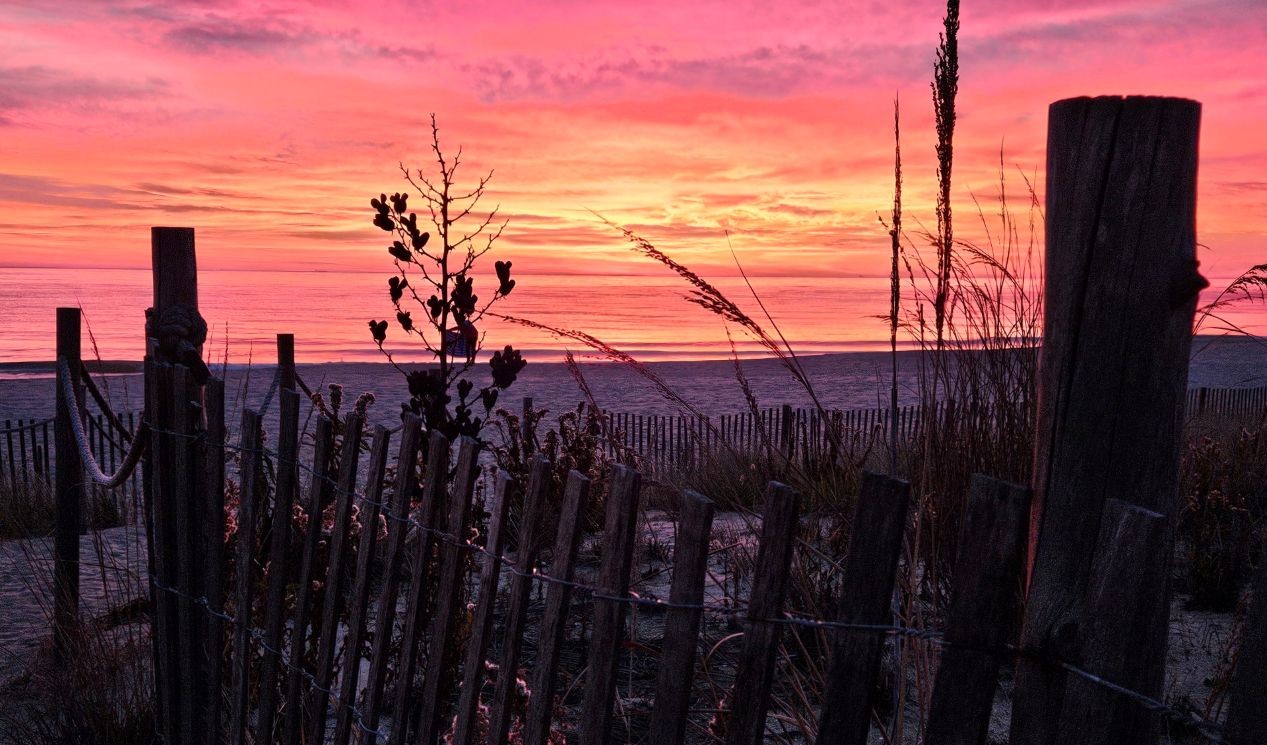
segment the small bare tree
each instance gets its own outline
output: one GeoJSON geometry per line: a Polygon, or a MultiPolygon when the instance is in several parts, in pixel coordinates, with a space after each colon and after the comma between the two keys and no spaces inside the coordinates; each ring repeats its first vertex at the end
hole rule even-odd
{"type": "Polygon", "coordinates": [[[511,386],[526,364],[520,353],[509,345],[491,355],[491,381],[475,394],[475,384],[465,375],[472,370],[485,339],[476,326],[491,306],[514,290],[510,261],[495,261],[497,289],[482,306],[475,292],[472,273],[478,260],[490,251],[505,227],[496,207],[484,214],[475,213],[493,173],[481,177],[469,191],[456,186],[455,177],[461,162],[462,150],[448,160],[441,147],[435,116],[431,116],[432,144],[438,178],[400,166],[406,182],[426,205],[436,237],[419,227],[417,214],[408,210],[409,193],[381,194],[370,202],[375,211],[373,224],[395,238],[387,249],[397,271],[387,282],[398,325],[408,337],[415,337],[438,364],[423,368],[406,370],[386,347],[388,320],[368,322],[376,346],[407,379],[410,399],[402,405],[402,414],[411,412],[422,417],[428,429],[440,431],[451,439],[463,434],[477,438],[501,391],[511,386]],[[477,398],[484,410],[483,418],[474,415],[473,408],[477,398]],[[421,321],[414,319],[413,311],[420,311],[421,321]]]}

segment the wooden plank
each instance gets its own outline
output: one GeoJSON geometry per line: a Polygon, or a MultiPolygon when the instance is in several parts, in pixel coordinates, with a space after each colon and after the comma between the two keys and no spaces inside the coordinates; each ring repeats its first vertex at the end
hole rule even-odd
{"type": "MultiPolygon", "coordinates": [[[[1091,559],[1106,499],[1111,496],[1172,517],[1176,513],[1178,466],[1193,317],[1198,291],[1207,283],[1197,272],[1195,244],[1196,169],[1200,103],[1178,99],[1139,97],[1073,98],[1052,104],[1049,117],[1044,335],[1039,365],[1028,592],[1021,645],[1075,659],[1082,656],[1081,628],[1075,617],[1090,580],[1091,559]]],[[[1049,745],[1058,742],[1058,724],[1067,674],[1059,668],[1023,658],[1018,666],[1011,732],[1013,745],[1049,745]]],[[[1154,671],[1143,693],[1160,698],[1167,626],[1164,620],[1148,631],[1147,659],[1154,671]]]]}
{"type": "Polygon", "coordinates": [[[1267,680],[1263,672],[1267,667],[1267,561],[1260,560],[1255,576],[1250,604],[1243,629],[1235,668],[1230,684],[1228,712],[1225,729],[1228,740],[1234,745],[1250,745],[1267,742],[1267,680]]]}
{"type": "Polygon", "coordinates": [[[420,510],[417,517],[417,538],[411,558],[410,584],[406,594],[405,620],[401,639],[399,663],[397,668],[396,693],[392,710],[394,724],[388,740],[390,745],[402,745],[407,735],[409,707],[412,701],[414,670],[418,660],[420,642],[428,621],[429,566],[435,542],[434,530],[448,500],[447,479],[451,443],[439,431],[431,431],[420,510]]]}
{"type": "MultiPolygon", "coordinates": [[[[871,472],[865,472],[852,520],[853,531],[846,563],[837,620],[843,623],[867,625],[887,625],[892,623],[891,602],[910,499],[910,486],[907,482],[871,472]]],[[[866,742],[873,705],[872,696],[885,639],[882,634],[866,631],[835,630],[831,632],[832,648],[816,742],[820,745],[860,745],[866,742]]]]}
{"type": "Polygon", "coordinates": [[[725,740],[731,745],[756,745],[764,741],[768,703],[776,667],[776,655],[784,625],[771,622],[782,618],[782,609],[798,526],[800,497],[797,491],[781,483],[771,482],[768,487],[763,513],[763,522],[741,652],[734,682],[729,695],[729,712],[725,740]]]}
{"type": "Polygon", "coordinates": [[[236,602],[234,630],[230,740],[235,745],[244,745],[247,741],[247,727],[250,708],[248,694],[250,686],[252,653],[250,647],[253,596],[252,592],[255,559],[256,523],[255,507],[261,490],[262,431],[259,413],[244,408],[241,426],[241,452],[240,499],[236,540],[236,602]]]}
{"type": "MultiPolygon", "coordinates": [[[[649,741],[661,745],[679,745],[684,742],[695,666],[702,611],[683,607],[668,609],[666,615],[649,741]]],[[[682,506],[679,514],[673,561],[674,567],[669,599],[672,604],[685,606],[699,605],[703,602],[712,524],[715,508],[713,502],[690,490],[682,492],[682,506]]]]}
{"type": "Polygon", "coordinates": [[[383,585],[376,603],[375,626],[368,678],[365,688],[365,714],[367,727],[378,727],[380,705],[388,667],[399,595],[399,575],[405,552],[405,541],[409,531],[409,515],[411,502],[418,489],[417,472],[416,468],[422,439],[420,417],[410,414],[404,417],[401,440],[396,462],[397,470],[390,508],[385,509],[387,533],[384,556],[383,585]]]}
{"type": "Polygon", "coordinates": [[[347,615],[346,655],[341,673],[341,685],[333,743],[337,745],[348,745],[354,718],[352,706],[355,702],[359,678],[367,621],[366,617],[371,589],[370,571],[377,548],[378,525],[382,509],[383,489],[391,435],[390,431],[380,425],[374,428],[368,468],[365,497],[362,501],[359,516],[359,535],[356,571],[352,593],[352,600],[347,615]]]}
{"type": "MultiPolygon", "coordinates": [[[[216,614],[223,612],[226,573],[224,537],[225,525],[224,505],[225,465],[224,457],[225,425],[224,382],[217,378],[210,378],[204,389],[205,436],[199,444],[198,459],[202,533],[204,584],[208,607],[204,654],[206,658],[205,745],[221,745],[224,741],[222,716],[225,633],[223,620],[216,614]]],[[[129,427],[135,432],[132,416],[129,412],[129,427]]]]}
{"type": "MultiPolygon", "coordinates": [[[[541,623],[536,664],[530,688],[532,692],[524,725],[524,738],[526,745],[549,745],[550,723],[554,707],[556,672],[565,638],[571,595],[571,586],[559,583],[547,583],[546,588],[546,604],[541,623]]],[[[549,576],[565,583],[572,583],[576,556],[579,547],[583,515],[587,505],[590,480],[575,469],[568,474],[551,563],[549,576]]]]}
{"type": "Polygon", "coordinates": [[[335,494],[335,515],[331,533],[320,631],[317,637],[317,666],[314,672],[315,683],[311,692],[309,742],[324,743],[327,729],[327,712],[331,696],[323,690],[331,687],[339,623],[339,609],[343,593],[344,564],[347,559],[346,546],[356,491],[360,450],[364,423],[363,417],[355,413],[348,413],[344,420],[340,456],[339,479],[335,494]]]}
{"type": "Polygon", "coordinates": [[[175,547],[176,580],[180,595],[177,599],[177,614],[176,642],[179,658],[179,712],[181,719],[177,735],[181,743],[192,743],[205,726],[200,720],[201,707],[197,682],[201,676],[198,663],[204,646],[200,625],[196,620],[194,599],[202,595],[200,582],[201,568],[194,520],[196,492],[194,482],[196,421],[200,414],[190,399],[192,380],[185,365],[175,365],[172,370],[172,384],[169,392],[174,434],[165,453],[167,477],[165,484],[169,492],[166,497],[173,506],[175,547]]]}
{"type": "Polygon", "coordinates": [[[516,683],[517,669],[522,648],[522,638],[532,586],[539,540],[536,534],[538,521],[530,518],[537,515],[547,501],[551,464],[545,455],[534,456],[522,512],[519,517],[519,531],[515,571],[509,590],[509,605],[503,625],[502,651],[494,695],[490,709],[488,744],[493,745],[506,745],[511,722],[511,696],[516,683]]]}
{"type": "Polygon", "coordinates": [[[498,585],[502,566],[501,556],[505,543],[505,528],[514,482],[507,472],[499,469],[497,473],[492,504],[487,505],[490,513],[487,541],[485,547],[488,553],[482,556],[478,598],[473,617],[471,638],[468,644],[452,741],[454,745],[472,745],[475,740],[475,729],[481,691],[484,681],[484,666],[493,630],[498,585]]]}
{"type": "MultiPolygon", "coordinates": [[[[1165,623],[1168,613],[1168,598],[1165,589],[1170,562],[1158,559],[1169,554],[1168,519],[1163,515],[1115,498],[1105,504],[1105,514],[1095,551],[1086,599],[1079,614],[1084,656],[1080,667],[1095,675],[1137,692],[1155,687],[1151,678],[1161,671],[1151,663],[1151,631],[1159,622],[1165,623]]],[[[1158,741],[1158,715],[1116,692],[1077,675],[1068,676],[1059,727],[1059,742],[1071,745],[1140,745],[1158,741]]]]}
{"type": "MultiPolygon", "coordinates": [[[[55,394],[55,439],[58,455],[55,483],[55,516],[53,593],[54,597],[53,624],[55,659],[60,663],[66,661],[78,632],[80,591],[79,535],[84,497],[84,465],[72,428],[71,416],[80,416],[80,403],[67,397],[59,373],[55,394]]],[[[82,402],[82,386],[80,379],[81,316],[79,308],[58,308],[56,312],[57,356],[65,360],[69,368],[72,391],[82,402]]],[[[12,479],[13,446],[11,433],[8,445],[12,479]]]]}
{"type": "Polygon", "coordinates": [[[945,637],[933,691],[926,738],[927,745],[986,745],[1000,664],[1010,658],[1004,648],[1014,630],[1021,600],[1030,497],[1029,489],[979,475],[973,475],[954,566],[955,581],[945,637]]]}
{"type": "Polygon", "coordinates": [[[277,712],[277,674],[282,661],[278,654],[269,650],[281,650],[285,616],[286,589],[290,578],[289,558],[291,551],[292,508],[296,497],[299,460],[299,396],[293,389],[281,388],[279,406],[278,452],[275,463],[276,479],[270,524],[267,596],[265,606],[264,641],[266,646],[259,677],[259,700],[256,739],[262,742],[273,742],[273,727],[277,712]]]}
{"type": "Polygon", "coordinates": [[[321,536],[322,517],[333,492],[333,483],[329,476],[333,449],[333,421],[320,415],[314,430],[314,445],[308,505],[306,511],[307,523],[296,593],[295,614],[291,632],[290,659],[282,743],[297,743],[300,738],[302,714],[301,691],[305,678],[302,672],[308,644],[310,618],[312,614],[312,581],[317,573],[318,549],[321,536]]]}
{"type": "Polygon", "coordinates": [[[456,651],[450,637],[457,625],[469,546],[467,539],[471,502],[478,473],[480,445],[477,440],[463,435],[458,442],[459,453],[447,517],[443,529],[448,538],[440,542],[440,560],[434,613],[430,625],[430,642],[415,741],[421,745],[437,742],[448,724],[445,715],[444,702],[450,692],[448,676],[454,672],[449,666],[457,661],[451,654],[456,651]]]}
{"type": "MultiPolygon", "coordinates": [[[[580,745],[601,745],[609,741],[613,702],[627,607],[627,603],[595,597],[584,696],[578,733],[580,745]]],[[[603,557],[596,584],[605,596],[620,598],[627,597],[635,543],[641,479],[635,470],[615,465],[611,472],[606,505],[604,530],[602,542],[603,557]]]]}

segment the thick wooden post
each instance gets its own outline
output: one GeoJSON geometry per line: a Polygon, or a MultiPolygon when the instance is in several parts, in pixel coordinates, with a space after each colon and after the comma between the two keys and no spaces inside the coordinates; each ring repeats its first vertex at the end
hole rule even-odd
{"type": "MultiPolygon", "coordinates": [[[[853,537],[850,543],[841,593],[839,622],[883,626],[892,622],[891,602],[910,498],[910,483],[867,471],[864,475],[858,502],[853,515],[853,537]]],[[[869,631],[836,630],[834,636],[816,745],[863,745],[867,740],[873,705],[872,697],[885,640],[881,634],[869,631]]]]}
{"type": "MultiPolygon", "coordinates": [[[[84,466],[72,428],[71,417],[82,416],[79,403],[66,397],[59,373],[56,382],[55,448],[57,453],[55,485],[56,492],[54,596],[54,632],[55,653],[58,660],[65,660],[78,623],[79,589],[79,540],[84,494],[84,466]]],[[[57,357],[65,360],[69,368],[72,386],[77,399],[82,400],[81,365],[81,316],[79,308],[57,308],[57,357]]]]}
{"type": "MultiPolygon", "coordinates": [[[[1196,165],[1200,104],[1189,100],[1137,97],[1074,98],[1052,104],[1049,116],[1044,340],[1040,359],[1033,504],[1031,510],[1029,592],[1021,643],[1027,648],[1047,657],[1080,659],[1084,644],[1084,622],[1075,614],[1088,589],[1092,558],[1106,499],[1113,497],[1168,516],[1174,516],[1183,409],[1194,310],[1199,290],[1207,284],[1198,274],[1195,253],[1196,165]]],[[[1012,720],[1013,745],[1046,745],[1056,742],[1067,674],[1059,668],[1024,659],[1019,666],[1012,720]]],[[[1166,622],[1164,615],[1152,628],[1137,630],[1148,638],[1148,683],[1142,693],[1160,696],[1164,661],[1166,622]]],[[[1168,591],[1164,581],[1152,590],[1163,599],[1168,591]]]]}

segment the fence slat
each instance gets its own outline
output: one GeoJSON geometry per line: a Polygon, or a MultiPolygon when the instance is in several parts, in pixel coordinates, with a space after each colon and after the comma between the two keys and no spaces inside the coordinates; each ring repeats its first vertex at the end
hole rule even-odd
{"type": "MultiPolygon", "coordinates": [[[[864,476],[852,523],[853,528],[841,591],[839,622],[882,626],[891,622],[891,602],[910,498],[910,486],[907,482],[867,471],[864,476]]],[[[872,696],[884,641],[882,635],[838,630],[833,632],[831,660],[827,673],[817,740],[818,745],[861,745],[866,742],[871,718],[872,696]]]]}
{"type": "Polygon", "coordinates": [[[427,593],[431,579],[428,573],[435,537],[432,532],[447,502],[447,479],[450,450],[450,443],[442,433],[433,430],[430,435],[420,513],[417,519],[419,527],[411,559],[411,575],[406,597],[405,621],[402,635],[394,704],[392,709],[394,725],[388,740],[390,745],[402,745],[407,734],[409,706],[413,689],[413,671],[418,659],[422,634],[427,622],[427,593]]]}
{"type": "Polygon", "coordinates": [[[423,685],[416,740],[421,745],[437,742],[445,727],[443,702],[448,693],[448,675],[455,671],[448,669],[457,659],[452,655],[457,651],[450,637],[456,625],[461,602],[462,580],[468,556],[465,549],[471,502],[477,477],[480,446],[477,440],[465,436],[460,438],[455,480],[444,530],[450,538],[440,544],[440,562],[434,613],[430,628],[430,645],[423,685]]]}
{"type": "Polygon", "coordinates": [[[195,614],[193,598],[202,596],[199,580],[200,553],[196,549],[195,523],[193,518],[194,500],[197,496],[194,486],[195,445],[198,414],[197,405],[191,401],[192,383],[188,368],[176,364],[172,369],[171,388],[168,394],[171,398],[171,427],[177,434],[171,438],[170,447],[165,453],[169,492],[165,497],[170,504],[174,503],[176,580],[181,595],[178,600],[177,646],[179,655],[180,712],[181,722],[180,742],[190,744],[203,729],[198,715],[200,711],[197,682],[201,677],[199,665],[203,644],[195,614]]]}
{"type": "Polygon", "coordinates": [[[409,531],[408,517],[412,500],[418,488],[416,465],[422,440],[421,419],[417,416],[410,414],[404,417],[392,502],[387,515],[387,540],[384,561],[384,582],[377,601],[375,633],[365,694],[365,713],[367,726],[374,728],[378,727],[380,705],[387,673],[400,587],[399,574],[405,551],[405,540],[409,531]]]}
{"type": "MultiPolygon", "coordinates": [[[[281,650],[285,613],[285,595],[290,576],[288,561],[291,549],[292,508],[297,490],[299,438],[299,397],[295,391],[282,388],[280,392],[275,486],[270,524],[268,574],[264,632],[267,648],[281,650]]],[[[272,742],[277,700],[277,676],[281,661],[277,654],[266,651],[262,660],[259,681],[259,712],[256,730],[258,742],[272,742]]]]}
{"type": "MultiPolygon", "coordinates": [[[[595,598],[585,689],[578,735],[581,745],[601,745],[608,742],[626,606],[623,602],[595,598]]],[[[622,466],[614,466],[611,471],[602,541],[603,557],[599,572],[597,585],[605,595],[622,598],[627,595],[632,564],[641,482],[641,477],[636,471],[622,466]]]]}
{"type": "Polygon", "coordinates": [[[954,567],[955,586],[945,634],[946,648],[942,651],[932,697],[926,740],[929,745],[985,745],[1004,647],[1015,626],[1020,605],[1031,493],[1026,488],[978,475],[973,476],[954,567]]]}
{"type": "MultiPolygon", "coordinates": [[[[548,745],[555,686],[556,670],[565,636],[572,588],[564,584],[550,583],[546,590],[546,604],[540,628],[538,651],[532,686],[532,692],[524,727],[526,745],[548,745]]],[[[573,469],[568,475],[550,568],[549,576],[564,582],[572,582],[575,560],[580,541],[582,517],[587,506],[590,480],[573,469]]]]}
{"type": "Polygon", "coordinates": [[[291,645],[289,658],[292,664],[287,681],[287,694],[282,742],[291,745],[299,742],[302,718],[302,700],[301,691],[304,680],[301,670],[305,663],[310,621],[312,613],[312,580],[317,571],[318,549],[321,534],[322,516],[334,490],[329,475],[333,449],[333,421],[320,415],[314,431],[314,446],[308,506],[306,512],[307,524],[296,594],[295,618],[291,632],[291,645]]]}
{"type": "MultiPolygon", "coordinates": [[[[1159,559],[1168,550],[1167,517],[1121,500],[1108,499],[1106,505],[1079,624],[1083,638],[1081,667],[1096,675],[1136,691],[1146,691],[1161,685],[1151,679],[1162,671],[1150,664],[1151,632],[1159,622],[1164,624],[1168,613],[1168,599],[1164,589],[1170,562],[1159,559]]],[[[1099,684],[1071,675],[1068,679],[1057,742],[1073,745],[1131,745],[1157,742],[1157,715],[1099,684]]]]}
{"type": "MultiPolygon", "coordinates": [[[[259,413],[244,408],[241,426],[242,457],[240,482],[240,501],[238,514],[236,576],[236,599],[233,660],[232,714],[230,736],[234,745],[245,745],[249,710],[250,663],[251,657],[250,642],[256,523],[255,508],[261,489],[261,423],[259,413]]],[[[162,489],[165,478],[155,485],[162,489]]],[[[155,365],[160,370],[165,366],[155,365]]]]}
{"type": "Polygon", "coordinates": [[[1229,693],[1229,705],[1226,726],[1226,733],[1232,745],[1250,745],[1267,742],[1267,703],[1267,677],[1262,672],[1267,669],[1267,561],[1260,560],[1253,586],[1251,602],[1246,618],[1229,693]]]}
{"type": "Polygon", "coordinates": [[[502,563],[500,559],[505,543],[505,530],[514,481],[505,470],[497,470],[493,504],[489,505],[490,517],[486,548],[490,554],[483,555],[480,577],[480,592],[473,618],[471,639],[467,649],[453,740],[453,745],[472,745],[481,690],[484,682],[484,665],[493,629],[497,592],[502,563]]]}
{"type": "Polygon", "coordinates": [[[510,584],[509,605],[504,621],[502,651],[493,700],[490,709],[488,742],[492,745],[506,745],[510,727],[512,690],[516,684],[517,669],[522,648],[522,636],[526,619],[537,554],[537,516],[546,502],[551,465],[545,456],[540,454],[534,457],[522,510],[519,516],[519,529],[517,554],[515,564],[516,571],[510,584]]]}
{"type": "Polygon", "coordinates": [[[366,616],[371,588],[370,570],[378,547],[377,539],[379,518],[381,514],[385,474],[390,445],[391,433],[383,426],[375,426],[367,473],[366,492],[359,516],[359,538],[356,571],[352,593],[352,602],[347,614],[346,655],[342,672],[342,683],[333,742],[337,745],[347,745],[350,739],[356,691],[358,684],[367,620],[366,616]]]}
{"type": "Polygon", "coordinates": [[[343,565],[347,558],[346,542],[356,491],[361,440],[363,435],[364,418],[355,413],[350,413],[344,418],[342,440],[340,448],[340,473],[335,495],[335,516],[331,531],[320,632],[317,638],[317,665],[314,675],[316,680],[311,696],[310,743],[324,743],[327,727],[327,712],[331,697],[320,688],[330,688],[339,625],[338,610],[342,600],[344,571],[343,565]]]}
{"type": "Polygon", "coordinates": [[[763,522],[741,652],[734,682],[729,695],[729,720],[726,725],[726,742],[730,745],[757,745],[764,740],[768,703],[775,672],[775,659],[781,636],[782,624],[768,622],[782,617],[782,609],[798,526],[800,495],[795,489],[778,482],[770,482],[763,511],[763,522]]]}
{"type": "MultiPolygon", "coordinates": [[[[684,740],[695,665],[702,611],[688,608],[670,608],[666,613],[655,699],[651,722],[650,742],[660,745],[680,745],[684,740]]],[[[703,600],[714,508],[714,503],[689,489],[682,492],[682,507],[679,518],[673,558],[674,569],[670,591],[670,602],[681,605],[700,605],[703,600]]]]}
{"type": "MultiPolygon", "coordinates": [[[[207,619],[204,654],[207,660],[205,711],[205,745],[220,745],[224,742],[222,714],[225,637],[224,621],[216,615],[223,611],[225,568],[225,526],[224,503],[225,472],[224,447],[226,435],[224,389],[223,380],[212,377],[204,387],[205,437],[199,444],[198,456],[199,461],[202,515],[202,543],[204,554],[204,585],[210,613],[207,619]]],[[[129,426],[137,437],[133,415],[129,413],[129,426]]],[[[132,483],[134,498],[136,484],[133,476],[132,483]]]]}

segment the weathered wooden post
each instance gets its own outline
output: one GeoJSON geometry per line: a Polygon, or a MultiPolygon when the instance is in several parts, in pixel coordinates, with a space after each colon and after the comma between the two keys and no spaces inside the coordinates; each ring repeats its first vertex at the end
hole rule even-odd
{"type": "MultiPolygon", "coordinates": [[[[1174,518],[1178,462],[1193,316],[1198,293],[1207,283],[1198,273],[1195,252],[1196,165],[1200,104],[1190,100],[1144,97],[1104,97],[1061,100],[1050,108],[1047,169],[1045,333],[1039,364],[1037,430],[1030,531],[1029,590],[1021,644],[1036,657],[1078,661],[1087,647],[1084,605],[1105,501],[1111,497],[1174,518]]],[[[1056,744],[1066,701],[1066,672],[1028,657],[1019,664],[1010,741],[1015,745],[1056,744]]],[[[1130,648],[1120,651],[1146,670],[1143,694],[1161,696],[1168,595],[1164,575],[1149,597],[1162,612],[1131,617],[1159,619],[1130,636],[1130,648]]],[[[1151,742],[1155,735],[1146,727],[1117,742],[1151,742]]],[[[1164,551],[1155,561],[1169,562],[1169,536],[1164,551]]]]}
{"type": "Polygon", "coordinates": [[[79,540],[84,494],[84,466],[72,427],[71,417],[81,417],[82,386],[81,377],[81,316],[79,308],[57,308],[56,351],[59,362],[64,360],[68,367],[74,399],[68,398],[59,372],[57,376],[55,420],[54,425],[56,454],[55,501],[54,633],[55,653],[59,661],[65,660],[78,622],[79,588],[79,540]]]}
{"type": "Polygon", "coordinates": [[[296,390],[295,341],[294,334],[283,334],[279,333],[276,337],[278,364],[279,388],[283,390],[296,390]]]}
{"type": "Polygon", "coordinates": [[[203,557],[195,537],[202,527],[191,524],[194,517],[206,516],[206,491],[195,482],[204,476],[194,464],[204,460],[195,453],[196,434],[201,427],[202,384],[208,380],[210,371],[200,357],[208,326],[198,312],[197,275],[193,228],[151,228],[153,307],[147,311],[145,405],[146,419],[156,428],[144,466],[147,537],[153,577],[157,575],[161,588],[151,580],[154,627],[155,678],[159,704],[160,733],[170,742],[185,743],[206,737],[205,707],[196,698],[208,689],[208,675],[214,666],[206,664],[206,628],[191,598],[205,596],[203,557]]]}
{"type": "Polygon", "coordinates": [[[1227,737],[1233,745],[1245,745],[1267,742],[1267,686],[1267,675],[1263,674],[1267,666],[1267,562],[1261,561],[1256,571],[1248,613],[1246,618],[1229,693],[1229,705],[1226,726],[1227,737]]]}

